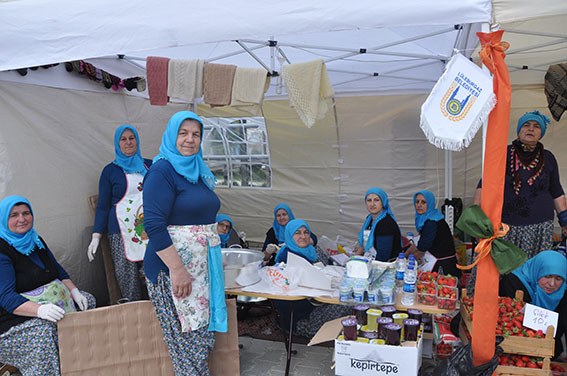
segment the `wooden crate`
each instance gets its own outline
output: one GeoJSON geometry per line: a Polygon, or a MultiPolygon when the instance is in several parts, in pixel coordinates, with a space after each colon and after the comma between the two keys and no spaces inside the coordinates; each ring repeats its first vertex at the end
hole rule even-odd
{"type": "Polygon", "coordinates": [[[526,368],[510,366],[505,366],[499,365],[496,369],[493,375],[508,376],[506,375],[515,376],[551,376],[550,362],[550,358],[545,358],[543,362],[542,369],[526,368]]]}
{"type": "MultiPolygon", "coordinates": [[[[540,357],[549,358],[554,356],[555,341],[553,337],[554,333],[554,328],[550,325],[547,329],[545,338],[534,338],[514,336],[506,336],[500,346],[503,349],[504,353],[517,354],[540,357]]],[[[460,310],[463,324],[464,324],[469,332],[472,333],[472,323],[469,313],[462,301],[460,310]]],[[[516,299],[523,299],[523,291],[516,291],[516,299]]],[[[464,288],[461,295],[466,298],[466,291],[464,288]]]]}

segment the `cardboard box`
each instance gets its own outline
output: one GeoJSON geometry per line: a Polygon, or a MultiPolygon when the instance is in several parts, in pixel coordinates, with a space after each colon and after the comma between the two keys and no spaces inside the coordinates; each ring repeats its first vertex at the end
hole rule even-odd
{"type": "Polygon", "coordinates": [[[141,301],[106,307],[98,308],[82,312],[68,314],[58,322],[58,327],[60,362],[61,371],[63,376],[112,376],[135,375],[139,376],[174,375],[171,360],[163,340],[162,332],[153,307],[150,301],[141,301]]]}
{"type": "Polygon", "coordinates": [[[342,331],[341,318],[325,323],[321,329],[315,335],[308,345],[313,345],[327,341],[334,340],[335,344],[335,349],[334,353],[335,361],[335,369],[336,375],[389,376],[399,375],[404,376],[417,375],[421,365],[422,347],[422,342],[421,338],[418,342],[405,342],[400,346],[395,346],[368,344],[350,341],[340,341],[336,339],[342,331]]]}

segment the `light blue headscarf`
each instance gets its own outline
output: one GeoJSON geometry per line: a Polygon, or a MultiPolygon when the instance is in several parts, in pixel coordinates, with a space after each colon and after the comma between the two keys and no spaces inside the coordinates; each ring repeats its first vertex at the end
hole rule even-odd
{"type": "Polygon", "coordinates": [[[231,231],[232,231],[233,223],[231,219],[228,215],[224,214],[217,214],[216,218],[216,222],[219,223],[222,221],[228,221],[230,224],[230,228],[228,233],[226,234],[219,234],[219,235],[221,242],[221,247],[226,249],[228,241],[229,240],[231,231]]]}
{"type": "Polygon", "coordinates": [[[19,252],[25,255],[30,255],[36,246],[40,249],[44,249],[45,248],[37,233],[33,228],[33,222],[30,230],[24,234],[17,234],[8,229],[8,221],[11,210],[17,204],[23,203],[28,206],[33,216],[31,205],[27,199],[21,196],[13,195],[15,196],[9,196],[3,199],[0,203],[0,237],[19,252]]]}
{"type": "MultiPolygon", "coordinates": [[[[202,155],[202,147],[196,154],[189,156],[182,156],[177,149],[176,143],[179,129],[183,121],[190,119],[195,120],[200,123],[203,131],[203,123],[199,117],[194,113],[190,111],[182,111],[173,115],[169,121],[166,129],[163,135],[162,142],[159,151],[161,152],[152,160],[155,162],[161,159],[169,161],[177,173],[183,176],[192,184],[197,184],[199,176],[210,190],[214,190],[216,179],[203,160],[202,155]]],[[[202,144],[203,133],[200,140],[202,144]]]]}
{"type": "Polygon", "coordinates": [[[521,266],[511,273],[517,276],[526,288],[532,299],[532,304],[550,310],[555,310],[563,297],[566,289],[567,269],[567,260],[563,255],[555,251],[541,251],[534,257],[528,260],[521,266]],[[539,278],[550,275],[557,275],[563,278],[563,282],[559,289],[552,294],[548,294],[538,285],[539,278]]]}
{"type": "Polygon", "coordinates": [[[136,129],[130,125],[121,125],[116,131],[114,136],[115,156],[115,160],[112,162],[120,167],[126,174],[133,173],[139,173],[145,176],[147,169],[144,164],[144,160],[140,152],[140,142],[138,133],[136,129]],[[130,156],[124,155],[120,149],[120,138],[126,129],[128,129],[132,131],[136,139],[137,145],[137,149],[134,155],[130,156]]]}
{"type": "Polygon", "coordinates": [[[277,239],[279,244],[285,242],[285,226],[280,225],[277,221],[276,215],[278,210],[283,209],[287,212],[290,221],[294,220],[295,218],[291,209],[288,205],[284,203],[280,203],[275,207],[274,212],[273,228],[277,239]]]}
{"type": "Polygon", "coordinates": [[[422,194],[425,198],[427,203],[427,211],[423,214],[415,213],[415,226],[418,232],[420,232],[424,224],[427,220],[438,221],[444,219],[444,215],[435,207],[436,203],[434,194],[430,191],[426,190],[422,190],[414,194],[413,201],[415,208],[415,201],[418,194],[422,194]]]}
{"type": "Polygon", "coordinates": [[[546,132],[547,125],[550,124],[550,118],[535,110],[532,112],[528,112],[523,115],[518,121],[517,128],[517,134],[519,135],[520,130],[525,123],[530,120],[535,121],[540,125],[541,131],[541,138],[543,138],[546,132]]]}
{"type": "MultiPolygon", "coordinates": [[[[383,208],[381,212],[377,216],[372,225],[369,236],[364,248],[365,252],[374,246],[374,233],[377,223],[379,222],[388,214],[395,220],[394,216],[389,205],[388,198],[387,194],[383,190],[379,188],[374,187],[369,189],[366,193],[364,200],[367,198],[369,194],[375,194],[379,196],[382,202],[383,208]]],[[[368,227],[372,220],[372,216],[370,213],[366,218],[361,230],[358,235],[358,240],[360,245],[362,245],[364,241],[364,232],[368,227]]]]}
{"type": "Polygon", "coordinates": [[[294,219],[289,222],[285,227],[285,246],[280,249],[277,254],[275,260],[276,263],[283,261],[287,262],[287,253],[290,251],[306,259],[312,263],[316,262],[318,260],[316,252],[314,246],[310,244],[304,248],[300,248],[293,239],[293,236],[298,229],[302,227],[306,227],[309,232],[309,237],[311,236],[311,232],[309,226],[305,221],[298,219],[294,219]]]}

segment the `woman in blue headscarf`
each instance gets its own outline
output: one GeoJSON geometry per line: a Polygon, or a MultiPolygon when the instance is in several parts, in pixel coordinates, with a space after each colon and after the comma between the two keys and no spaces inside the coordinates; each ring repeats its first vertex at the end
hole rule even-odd
{"type": "MultiPolygon", "coordinates": [[[[499,296],[514,298],[516,290],[520,290],[524,292],[524,302],[532,304],[559,313],[558,327],[555,338],[560,339],[567,328],[567,304],[566,295],[567,261],[565,256],[555,251],[547,250],[539,253],[511,273],[501,276],[499,291],[499,296]]],[[[562,346],[560,340],[556,340],[556,348],[555,355],[560,356],[562,346]]]]}
{"type": "Polygon", "coordinates": [[[229,215],[223,214],[218,214],[216,217],[217,227],[221,243],[221,248],[227,248],[235,244],[239,245],[244,248],[248,248],[248,243],[240,237],[241,234],[246,235],[243,233],[236,233],[232,220],[229,215]]]}
{"type": "Polygon", "coordinates": [[[23,375],[60,375],[57,336],[57,322],[67,313],[95,307],[95,301],[93,295],[78,290],[67,273],[57,261],[45,242],[33,228],[34,216],[30,203],[26,198],[19,196],[9,196],[0,201],[0,363],[16,366],[23,375]]]}
{"type": "MultiPolygon", "coordinates": [[[[518,121],[516,130],[518,138],[508,145],[502,214],[502,222],[508,224],[511,228],[504,237],[526,252],[529,259],[541,251],[552,247],[554,219],[554,212],[556,212],[563,235],[567,236],[567,204],[563,189],[561,185],[557,160],[551,152],[545,149],[540,141],[544,136],[550,121],[548,117],[536,110],[524,114],[518,121]]],[[[477,186],[474,203],[481,205],[482,181],[477,186]]]]}
{"type": "MultiPolygon", "coordinates": [[[[315,307],[307,300],[294,301],[294,334],[307,337],[312,338],[325,322],[347,315],[352,313],[350,307],[331,304],[323,304],[315,307]]],[[[295,219],[290,221],[285,227],[285,233],[284,237],[285,245],[278,251],[275,259],[276,263],[283,262],[287,262],[289,253],[295,254],[303,258],[312,263],[319,262],[327,264],[326,257],[323,252],[319,252],[311,243],[311,232],[309,226],[304,220],[295,219]]],[[[278,309],[286,327],[289,328],[289,320],[291,305],[290,301],[274,300],[274,305],[278,309]]]]}
{"type": "Polygon", "coordinates": [[[204,129],[202,120],[193,112],[181,111],[172,116],[164,133],[158,155],[145,177],[143,194],[145,225],[149,238],[149,242],[144,259],[144,267],[149,295],[160,323],[176,375],[208,375],[208,357],[214,346],[215,332],[227,332],[227,314],[224,292],[224,278],[219,235],[217,231],[216,215],[220,207],[220,201],[214,190],[216,179],[203,160],[201,147],[204,129]]]}
{"type": "Polygon", "coordinates": [[[414,196],[415,218],[415,226],[420,235],[417,245],[412,243],[406,252],[406,255],[414,254],[417,259],[421,259],[428,253],[427,258],[432,260],[432,270],[437,271],[442,268],[444,274],[450,274],[454,276],[461,276],[461,271],[456,266],[456,254],[454,242],[450,229],[445,220],[444,216],[436,207],[436,202],[434,194],[430,191],[426,190],[418,191],[414,196]]]}
{"type": "Polygon", "coordinates": [[[369,213],[358,235],[358,241],[359,245],[356,250],[358,255],[366,254],[380,261],[387,261],[392,258],[396,258],[401,250],[401,233],[394,216],[389,205],[387,194],[381,188],[371,188],[366,192],[365,199],[365,203],[369,213]]]}
{"type": "MultiPolygon", "coordinates": [[[[273,264],[275,252],[279,249],[279,246],[285,242],[285,228],[289,221],[296,219],[290,207],[284,203],[279,203],[274,210],[274,215],[273,226],[267,231],[265,241],[262,250],[265,254],[266,260],[269,260],[268,264],[273,264]]],[[[311,245],[316,245],[318,240],[315,234],[311,232],[311,245]]]]}
{"type": "Polygon", "coordinates": [[[153,161],[142,158],[140,151],[140,142],[137,130],[130,125],[121,125],[115,132],[114,140],[115,160],[104,167],[99,180],[99,193],[92,239],[87,251],[89,261],[93,261],[101,238],[103,233],[107,233],[114,266],[115,274],[122,297],[132,301],[142,299],[143,283],[139,272],[148,242],[148,238],[143,226],[142,193],[142,181],[153,161]]]}

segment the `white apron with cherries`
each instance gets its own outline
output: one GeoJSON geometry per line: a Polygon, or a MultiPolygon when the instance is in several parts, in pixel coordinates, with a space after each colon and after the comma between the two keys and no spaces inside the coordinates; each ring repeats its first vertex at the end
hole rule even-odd
{"type": "Polygon", "coordinates": [[[136,173],[125,174],[127,181],[127,188],[124,196],[116,205],[116,215],[121,235],[123,240],[125,255],[128,260],[133,262],[142,261],[148,244],[148,237],[144,229],[143,224],[142,187],[143,175],[136,173]]]}

